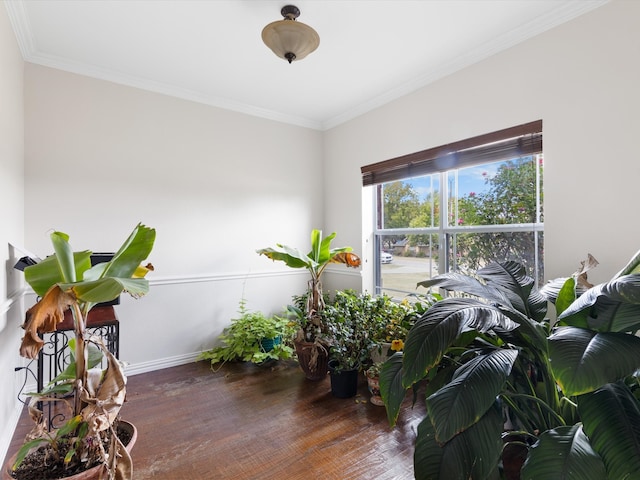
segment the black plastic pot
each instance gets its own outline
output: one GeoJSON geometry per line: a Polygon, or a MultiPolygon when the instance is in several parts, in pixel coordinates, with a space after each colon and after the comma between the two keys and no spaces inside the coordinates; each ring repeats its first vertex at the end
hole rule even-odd
{"type": "Polygon", "coordinates": [[[329,360],[328,368],[329,367],[332,395],[338,398],[349,398],[355,396],[357,392],[359,368],[344,370],[338,369],[338,362],[335,360],[329,360]]]}

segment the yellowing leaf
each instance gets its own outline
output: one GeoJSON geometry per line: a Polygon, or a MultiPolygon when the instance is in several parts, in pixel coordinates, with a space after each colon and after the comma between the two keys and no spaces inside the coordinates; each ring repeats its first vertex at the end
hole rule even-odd
{"type": "Polygon", "coordinates": [[[154,266],[150,263],[149,263],[145,266],[141,265],[137,267],[132,276],[132,278],[144,278],[150,271],[154,271],[154,266]]]}

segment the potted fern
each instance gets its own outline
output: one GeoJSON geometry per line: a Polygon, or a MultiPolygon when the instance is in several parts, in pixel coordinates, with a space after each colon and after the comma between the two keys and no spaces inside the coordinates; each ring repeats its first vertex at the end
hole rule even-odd
{"type": "Polygon", "coordinates": [[[36,358],[43,344],[40,334],[55,331],[58,324],[63,321],[65,310],[70,309],[73,319],[73,337],[70,343],[72,360],[70,365],[42,391],[33,394],[29,409],[32,417],[38,422],[29,436],[30,440],[10,459],[3,472],[4,478],[23,478],[25,466],[29,464],[40,470],[36,478],[57,478],[48,476],[47,471],[60,470],[59,479],[80,471],[83,476],[91,469],[96,476],[128,480],[132,479],[132,461],[127,449],[120,439],[119,414],[126,392],[126,379],[120,364],[99,339],[88,335],[86,330],[88,313],[96,304],[111,301],[125,291],[137,298],[148,292],[148,282],[144,277],[153,267],[140,265],[152,251],[156,233],[154,229],[138,224],[110,261],[91,266],[90,251],[73,252],[67,234],[55,231],[50,235],[55,254],[24,270],[25,279],[40,299],[27,311],[20,354],[29,359],[36,358]],[[37,401],[48,401],[57,394],[72,396],[70,419],[57,430],[49,431],[36,407],[37,401]],[[46,450],[46,464],[33,460],[42,449],[46,450]],[[103,371],[99,366],[106,355],[106,367],[103,371]]]}
{"type": "Polygon", "coordinates": [[[240,303],[238,311],[239,316],[231,320],[231,325],[225,328],[218,338],[223,344],[201,353],[198,359],[210,361],[212,365],[221,364],[219,368],[227,362],[232,361],[246,361],[258,364],[276,360],[283,360],[291,358],[293,354],[293,348],[289,345],[294,333],[292,324],[286,316],[273,315],[269,316],[259,311],[252,311],[247,308],[244,298],[240,303]]]}

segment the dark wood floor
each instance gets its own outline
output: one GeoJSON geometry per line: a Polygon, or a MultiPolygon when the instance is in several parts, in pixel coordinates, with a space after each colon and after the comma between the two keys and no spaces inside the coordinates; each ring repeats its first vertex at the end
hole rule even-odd
{"type": "MultiPolygon", "coordinates": [[[[400,480],[413,478],[412,458],[416,429],[424,411],[424,404],[420,403],[412,410],[408,400],[401,413],[398,425],[392,430],[388,425],[384,408],[370,404],[365,378],[361,376],[358,395],[347,400],[331,396],[329,378],[318,382],[308,381],[295,363],[279,362],[269,369],[249,364],[228,364],[215,373],[205,361],[129,377],[127,401],[122,411],[123,417],[138,427],[138,440],[133,449],[134,479],[201,480],[219,479],[240,480],[316,480],[400,480]]],[[[8,454],[16,451],[25,433],[32,425],[23,414],[8,454]]]]}

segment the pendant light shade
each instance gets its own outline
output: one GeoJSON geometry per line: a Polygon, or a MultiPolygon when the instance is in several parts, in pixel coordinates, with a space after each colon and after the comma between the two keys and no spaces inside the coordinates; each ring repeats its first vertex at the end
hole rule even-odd
{"type": "Polygon", "coordinates": [[[279,57],[285,59],[290,63],[295,60],[301,60],[318,48],[319,44],[319,36],[315,30],[307,25],[295,20],[300,14],[300,10],[296,7],[292,5],[288,5],[282,8],[281,13],[284,18],[283,20],[273,22],[264,27],[262,34],[263,42],[279,57]]]}

